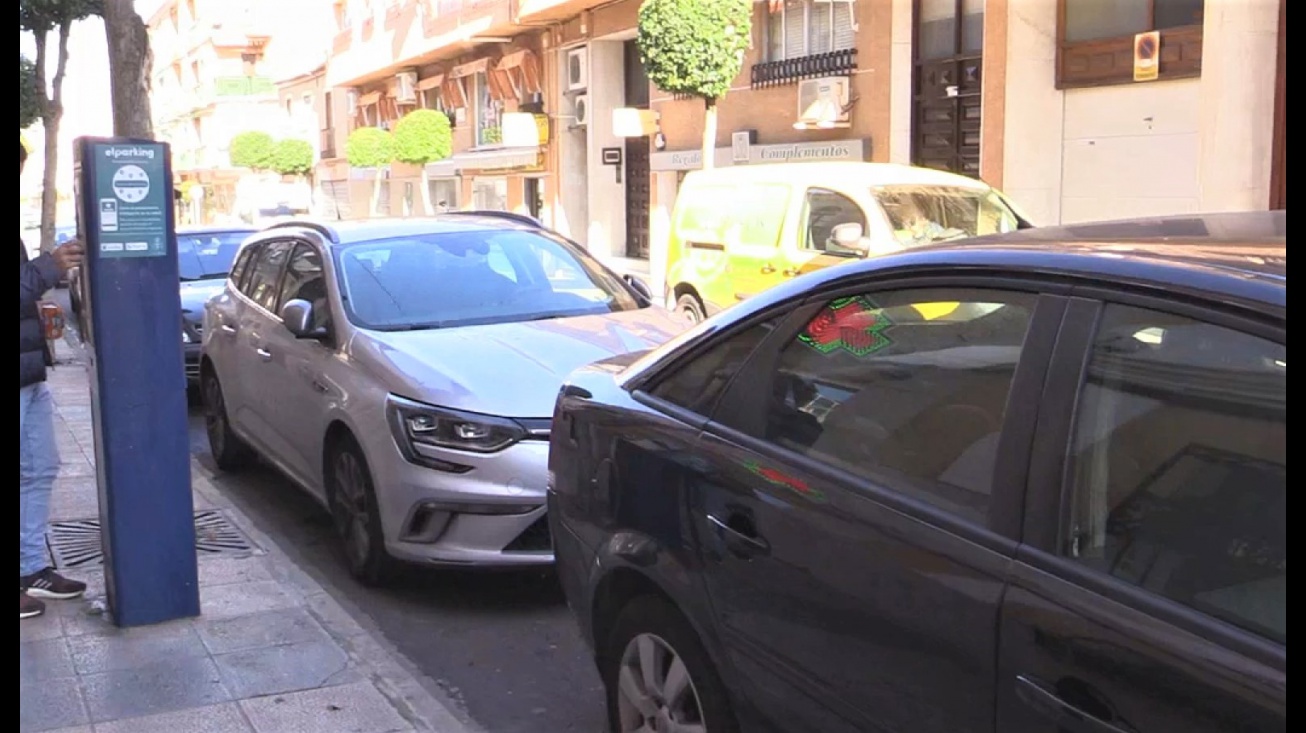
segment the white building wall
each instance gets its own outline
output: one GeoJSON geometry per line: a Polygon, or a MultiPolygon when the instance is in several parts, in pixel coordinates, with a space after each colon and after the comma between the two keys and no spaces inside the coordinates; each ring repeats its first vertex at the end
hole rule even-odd
{"type": "Polygon", "coordinates": [[[1202,78],[1058,91],[1055,86],[1056,3],[1045,0],[1009,0],[1004,171],[1004,189],[1039,225],[1202,211],[1265,209],[1267,205],[1271,152],[1278,0],[1206,0],[1202,78]]]}

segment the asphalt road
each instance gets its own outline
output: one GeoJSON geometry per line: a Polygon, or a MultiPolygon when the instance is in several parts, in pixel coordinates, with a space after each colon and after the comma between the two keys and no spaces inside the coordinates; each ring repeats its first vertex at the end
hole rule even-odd
{"type": "MultiPolygon", "coordinates": [[[[602,688],[553,574],[539,571],[503,573],[445,571],[411,568],[387,589],[369,589],[355,582],[344,567],[327,513],[314,501],[271,468],[258,467],[236,474],[217,473],[216,485],[266,534],[362,621],[382,633],[417,669],[439,687],[458,715],[491,733],[600,733],[606,729],[602,688]]],[[[192,453],[209,468],[213,468],[200,408],[191,407],[189,432],[192,453]]],[[[47,296],[64,306],[70,328],[75,329],[66,290],[54,290],[47,296]]]]}

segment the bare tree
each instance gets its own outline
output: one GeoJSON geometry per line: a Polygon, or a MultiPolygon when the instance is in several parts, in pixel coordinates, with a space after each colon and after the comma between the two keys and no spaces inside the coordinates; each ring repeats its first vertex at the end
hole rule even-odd
{"type": "Polygon", "coordinates": [[[150,104],[150,68],[152,60],[147,27],[135,9],[132,0],[103,0],[103,13],[109,56],[114,129],[114,135],[150,139],[154,137],[150,104]]]}

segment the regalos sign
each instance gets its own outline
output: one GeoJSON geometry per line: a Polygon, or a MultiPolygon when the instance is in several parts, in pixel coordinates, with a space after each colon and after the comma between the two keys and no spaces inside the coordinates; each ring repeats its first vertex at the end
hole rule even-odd
{"type": "MultiPolygon", "coordinates": [[[[764,164],[811,161],[866,161],[869,151],[869,141],[865,138],[833,141],[760,145],[751,145],[748,150],[748,164],[764,164]]],[[[680,150],[653,153],[650,157],[650,168],[655,171],[692,170],[701,168],[702,154],[697,150],[680,150]]],[[[715,162],[718,167],[732,165],[732,148],[721,148],[716,150],[715,162]]]]}

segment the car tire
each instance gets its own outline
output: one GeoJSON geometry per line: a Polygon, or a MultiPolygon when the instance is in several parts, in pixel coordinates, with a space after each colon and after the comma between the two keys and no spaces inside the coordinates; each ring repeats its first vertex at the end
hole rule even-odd
{"type": "Polygon", "coordinates": [[[369,468],[361,448],[353,437],[346,435],[335,440],[329,452],[328,477],[330,508],[335,529],[351,575],[362,584],[373,587],[383,585],[391,578],[395,563],[386,551],[379,509],[369,468]]]}
{"type": "Polygon", "coordinates": [[[211,453],[218,468],[228,472],[234,472],[249,466],[257,459],[253,449],[233,432],[231,427],[225,405],[225,400],[219,380],[213,373],[204,374],[202,382],[202,395],[207,435],[211,453]]]}
{"type": "Polygon", "coordinates": [[[676,311],[693,324],[699,323],[706,319],[705,309],[702,303],[698,297],[691,293],[687,293],[678,297],[676,304],[676,311]]]}
{"type": "Polygon", "coordinates": [[[739,729],[726,689],[699,638],[684,616],[670,603],[656,596],[645,596],[629,602],[618,615],[600,658],[600,670],[605,687],[610,730],[614,733],[630,733],[641,730],[668,730],[671,723],[699,725],[708,733],[738,733],[739,729]],[[646,655],[653,655],[651,669],[656,670],[652,689],[639,670],[646,655]],[[681,682],[672,684],[678,689],[668,691],[667,684],[674,677],[681,682]]]}

